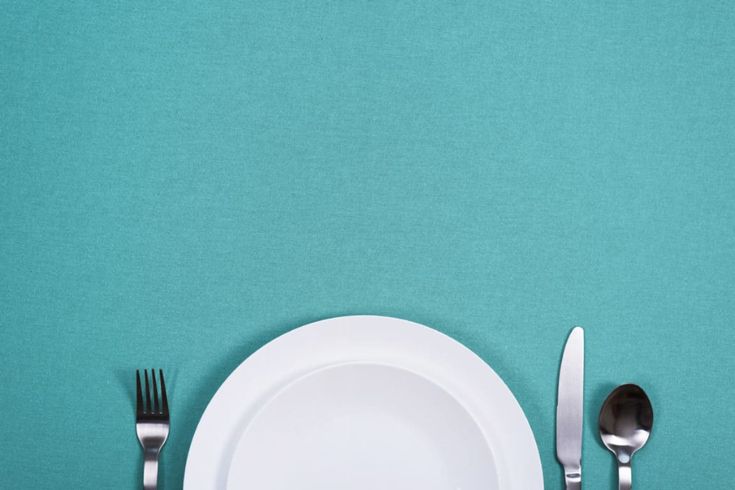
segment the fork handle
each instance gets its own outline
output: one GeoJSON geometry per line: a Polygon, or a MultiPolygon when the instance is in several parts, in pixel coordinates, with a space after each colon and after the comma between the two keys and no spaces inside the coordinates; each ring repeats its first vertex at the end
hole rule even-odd
{"type": "Polygon", "coordinates": [[[144,490],[157,490],[159,454],[161,450],[147,449],[144,452],[143,481],[143,486],[144,490]]]}

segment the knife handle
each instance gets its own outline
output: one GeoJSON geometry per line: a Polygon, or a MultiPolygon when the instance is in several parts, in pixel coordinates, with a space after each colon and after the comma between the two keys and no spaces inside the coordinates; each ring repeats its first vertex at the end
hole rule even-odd
{"type": "Polygon", "coordinates": [[[566,490],[581,490],[581,467],[565,467],[564,469],[566,490]]]}

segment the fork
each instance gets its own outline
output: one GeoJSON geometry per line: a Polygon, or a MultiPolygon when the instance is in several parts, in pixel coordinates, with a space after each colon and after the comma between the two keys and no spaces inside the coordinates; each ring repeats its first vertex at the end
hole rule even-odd
{"type": "Polygon", "coordinates": [[[160,404],[155,370],[151,368],[152,390],[152,397],[149,382],[148,371],[147,368],[144,372],[145,404],[142,390],[140,372],[136,369],[136,431],[138,439],[143,449],[144,456],[143,477],[143,490],[157,490],[159,454],[168,437],[170,424],[169,410],[163,371],[159,369],[160,385],[160,404]]]}

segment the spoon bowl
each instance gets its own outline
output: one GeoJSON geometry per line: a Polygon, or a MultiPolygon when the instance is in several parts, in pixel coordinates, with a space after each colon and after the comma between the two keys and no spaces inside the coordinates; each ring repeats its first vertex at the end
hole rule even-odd
{"type": "Polygon", "coordinates": [[[615,455],[619,468],[620,490],[629,490],[632,485],[631,459],[634,453],[641,449],[647,442],[650,436],[653,424],[653,409],[650,401],[644,390],[635,384],[627,384],[618,387],[607,397],[601,409],[599,420],[599,431],[603,444],[615,455]]]}

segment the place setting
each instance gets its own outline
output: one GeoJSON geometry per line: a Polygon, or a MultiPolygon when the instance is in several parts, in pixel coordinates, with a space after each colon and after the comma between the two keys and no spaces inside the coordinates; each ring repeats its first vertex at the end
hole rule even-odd
{"type": "MultiPolygon", "coordinates": [[[[544,488],[542,460],[533,430],[519,402],[491,365],[458,341],[428,326],[393,317],[360,315],[331,318],[298,327],[265,344],[230,373],[209,402],[198,423],[187,456],[183,484],[185,490],[223,489],[302,490],[402,490],[539,490],[544,488]]],[[[585,330],[576,326],[559,345],[563,347],[557,381],[556,420],[556,456],[565,476],[558,489],[600,488],[598,484],[584,479],[582,445],[584,426],[596,426],[602,444],[611,451],[618,469],[619,490],[633,488],[633,455],[646,444],[652,432],[654,415],[652,403],[643,388],[629,383],[616,387],[600,406],[598,421],[585,420],[585,330]]],[[[142,449],[142,477],[144,490],[158,489],[159,458],[169,435],[171,418],[176,417],[176,400],[168,396],[163,369],[141,369],[135,372],[136,402],[136,433],[142,449]]]]}

